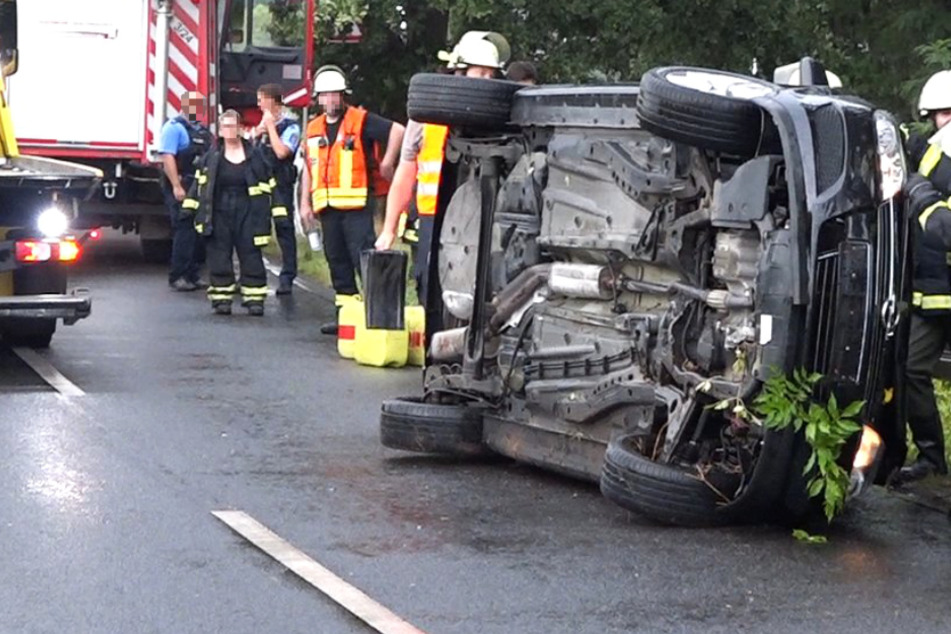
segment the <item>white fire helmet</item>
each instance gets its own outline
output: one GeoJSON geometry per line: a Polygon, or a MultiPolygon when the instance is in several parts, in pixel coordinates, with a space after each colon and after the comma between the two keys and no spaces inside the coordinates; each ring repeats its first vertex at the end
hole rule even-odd
{"type": "Polygon", "coordinates": [[[314,77],[313,92],[315,96],[322,93],[329,93],[338,92],[345,93],[349,92],[349,86],[345,75],[340,67],[334,66],[323,66],[317,70],[314,77]]]}
{"type": "Polygon", "coordinates": [[[501,69],[509,60],[511,56],[511,49],[505,37],[496,32],[476,31],[471,31],[464,34],[451,52],[440,51],[437,58],[447,63],[447,67],[452,70],[461,69],[470,66],[479,66],[497,69],[501,69]]]}
{"type": "Polygon", "coordinates": [[[927,81],[921,91],[918,105],[920,116],[928,116],[929,112],[951,109],[951,70],[945,70],[934,73],[927,81]]]}

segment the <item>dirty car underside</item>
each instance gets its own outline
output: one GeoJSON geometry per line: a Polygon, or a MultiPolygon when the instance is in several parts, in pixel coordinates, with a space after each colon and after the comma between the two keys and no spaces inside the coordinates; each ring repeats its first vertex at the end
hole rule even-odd
{"type": "MultiPolygon", "coordinates": [[[[446,156],[458,166],[458,186],[442,217],[437,267],[446,318],[440,332],[431,333],[431,360],[424,377],[424,400],[413,405],[477,410],[465,420],[489,451],[600,483],[606,497],[660,521],[682,524],[708,524],[802,516],[812,509],[802,472],[809,450],[800,434],[768,431],[714,405],[726,399],[752,400],[769,374],[801,368],[823,374],[822,392],[835,394],[840,402],[867,401],[861,418],[888,438],[895,425],[880,395],[893,384],[898,323],[896,306],[903,292],[902,254],[905,238],[897,199],[883,196],[880,140],[895,124],[867,103],[819,88],[790,90],[759,82],[700,97],[691,69],[656,69],[636,85],[532,88],[514,94],[510,125],[492,132],[454,127],[446,156]],[[746,91],[745,99],[722,99],[746,91]]],[[[415,443],[387,442],[387,408],[384,404],[384,443],[404,449],[432,450],[418,434],[415,443]]],[[[700,73],[700,82],[721,81],[721,75],[700,73]]],[[[858,437],[842,458],[850,467],[858,437]]],[[[445,425],[459,419],[447,411],[441,413],[445,425]]]]}

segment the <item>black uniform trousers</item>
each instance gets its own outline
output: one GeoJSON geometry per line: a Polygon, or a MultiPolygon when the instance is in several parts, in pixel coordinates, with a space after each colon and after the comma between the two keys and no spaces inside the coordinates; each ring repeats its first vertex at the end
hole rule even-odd
{"type": "Polygon", "coordinates": [[[932,380],[935,368],[947,343],[951,337],[951,316],[923,316],[914,312],[911,318],[908,355],[906,364],[905,409],[914,442],[921,456],[937,467],[939,473],[947,473],[947,468],[944,450],[944,437],[940,415],[937,408],[932,380]]]}
{"type": "Polygon", "coordinates": [[[328,207],[318,213],[321,224],[325,254],[330,270],[332,285],[337,295],[354,295],[358,293],[357,278],[360,274],[362,252],[374,248],[375,236],[372,213],[369,208],[346,210],[339,210],[328,207]]]}
{"type": "Polygon", "coordinates": [[[182,214],[182,204],[175,199],[170,187],[163,187],[163,194],[164,201],[169,214],[173,237],[168,280],[170,285],[180,279],[193,283],[199,281],[199,263],[202,253],[199,239],[190,216],[182,214]]]}
{"type": "Polygon", "coordinates": [[[210,277],[209,296],[213,304],[230,303],[237,292],[232,253],[237,252],[240,270],[240,282],[243,304],[264,303],[267,292],[266,272],[260,247],[255,245],[250,199],[246,189],[226,189],[216,193],[212,222],[212,233],[206,240],[207,262],[210,277]]]}
{"type": "Polygon", "coordinates": [[[287,285],[292,284],[298,273],[298,265],[297,244],[295,232],[294,219],[295,207],[294,190],[293,185],[288,188],[282,189],[282,201],[286,204],[288,213],[287,217],[274,217],[274,224],[275,235],[282,254],[282,266],[278,280],[287,285]]]}

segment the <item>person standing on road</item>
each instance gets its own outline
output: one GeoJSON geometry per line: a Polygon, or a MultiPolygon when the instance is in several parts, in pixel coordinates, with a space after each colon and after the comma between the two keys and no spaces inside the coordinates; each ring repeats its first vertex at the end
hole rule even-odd
{"type": "Polygon", "coordinates": [[[182,206],[185,219],[193,222],[194,230],[205,238],[210,279],[207,293],[216,314],[230,315],[237,290],[232,255],[237,252],[240,268],[240,290],[242,302],[250,315],[263,316],[267,290],[267,279],[261,250],[270,240],[272,214],[281,214],[279,189],[262,150],[239,136],[240,116],[235,110],[228,110],[218,118],[223,147],[213,149],[200,161],[195,182],[182,206]]]}
{"type": "MultiPolygon", "coordinates": [[[[338,309],[346,297],[358,294],[357,277],[361,264],[361,252],[373,248],[375,235],[372,212],[367,205],[372,186],[371,155],[374,142],[386,146],[385,152],[379,163],[379,171],[384,179],[392,179],[404,132],[403,126],[358,107],[347,105],[345,96],[349,89],[343,70],[334,66],[324,66],[315,73],[314,90],[323,113],[308,123],[306,135],[305,162],[301,180],[300,216],[304,227],[312,227],[315,217],[319,219],[323,234],[324,250],[329,266],[338,309]]],[[[336,334],[338,325],[335,321],[321,327],[322,334],[336,334]]]]}
{"type": "Polygon", "coordinates": [[[922,117],[927,117],[935,127],[936,132],[928,139],[916,134],[911,134],[903,127],[906,138],[905,144],[910,164],[918,173],[927,178],[944,194],[951,195],[951,126],[947,125],[951,120],[951,70],[945,70],[932,75],[925,84],[919,98],[919,112],[922,117]]]}
{"type": "Polygon", "coordinates": [[[937,130],[927,141],[913,134],[906,142],[910,163],[919,173],[909,179],[907,187],[910,213],[917,219],[915,226],[912,312],[905,376],[905,408],[908,424],[919,455],[914,463],[899,470],[891,479],[895,486],[921,479],[931,474],[947,474],[944,432],[934,393],[933,379],[935,367],[951,338],[951,270],[948,263],[951,255],[951,210],[947,207],[951,192],[951,70],[934,74],[926,83],[919,98],[919,112],[931,119],[937,130]]]}
{"type": "Polygon", "coordinates": [[[301,129],[299,124],[284,113],[282,89],[278,84],[265,84],[259,88],[257,95],[258,105],[262,112],[262,120],[255,130],[255,135],[264,149],[264,155],[274,173],[281,200],[287,202],[287,209],[280,215],[274,217],[274,230],[282,255],[282,266],[279,278],[278,295],[292,294],[293,282],[297,275],[297,245],[293,219],[294,207],[294,189],[297,177],[297,171],[294,160],[300,141],[301,129]]]}
{"type": "Polygon", "coordinates": [[[164,202],[169,212],[173,235],[172,253],[168,281],[171,289],[178,291],[193,291],[203,287],[199,280],[199,242],[193,228],[181,212],[182,202],[195,179],[195,171],[198,161],[214,144],[213,136],[206,126],[199,122],[199,116],[204,110],[204,96],[198,92],[188,92],[181,96],[181,115],[166,122],[161,131],[158,151],[162,158],[162,164],[165,177],[162,181],[164,202]]]}
{"type": "MultiPolygon", "coordinates": [[[[415,224],[416,253],[414,271],[420,303],[426,307],[429,282],[429,261],[440,190],[443,183],[443,165],[449,130],[447,126],[420,123],[410,120],[404,138],[399,164],[390,187],[383,229],[375,244],[376,249],[386,250],[391,248],[396,238],[401,214],[409,207],[415,191],[416,212],[419,218],[415,224]]],[[[448,64],[449,69],[460,75],[477,78],[490,79],[496,76],[510,56],[510,49],[505,37],[495,32],[474,31],[465,33],[451,52],[441,51],[438,58],[448,64]]]]}

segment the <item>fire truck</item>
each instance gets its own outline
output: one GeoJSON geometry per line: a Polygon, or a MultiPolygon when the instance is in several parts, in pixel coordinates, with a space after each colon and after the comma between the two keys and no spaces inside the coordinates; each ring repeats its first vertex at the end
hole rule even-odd
{"type": "Polygon", "coordinates": [[[267,82],[281,84],[288,106],[305,107],[309,104],[316,0],[30,0],[19,7],[19,41],[22,62],[9,87],[9,100],[22,153],[65,159],[102,170],[103,178],[94,196],[79,206],[77,225],[87,227],[107,226],[139,234],[144,257],[152,261],[166,261],[170,252],[170,225],[160,189],[161,178],[156,151],[163,123],[179,115],[181,94],[195,89],[207,96],[209,108],[204,118],[213,129],[217,114],[230,107],[241,111],[247,124],[257,124],[260,114],[256,108],[256,89],[267,82]]]}

